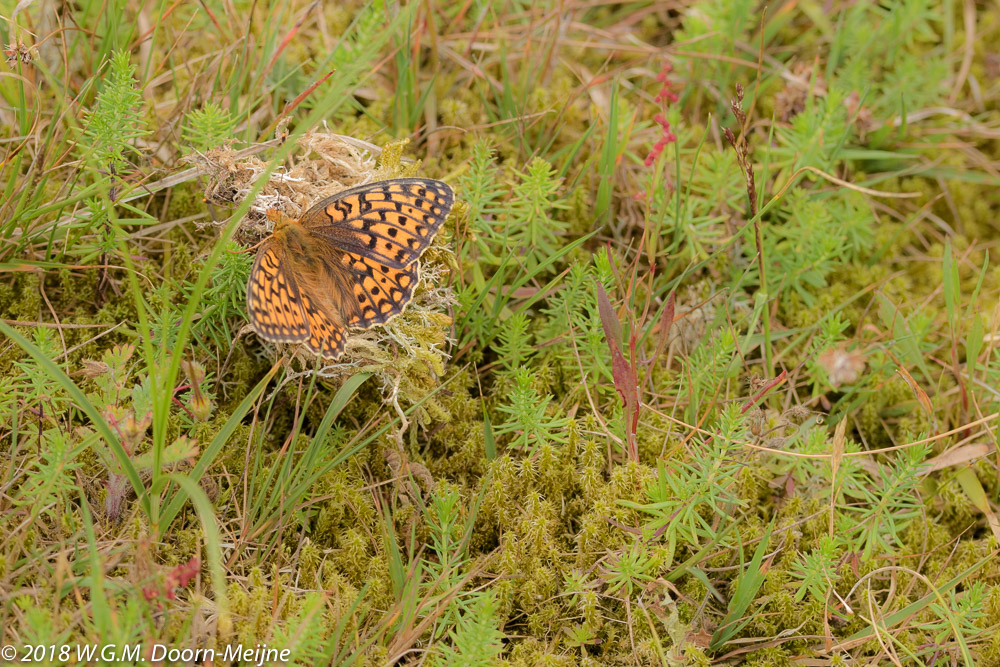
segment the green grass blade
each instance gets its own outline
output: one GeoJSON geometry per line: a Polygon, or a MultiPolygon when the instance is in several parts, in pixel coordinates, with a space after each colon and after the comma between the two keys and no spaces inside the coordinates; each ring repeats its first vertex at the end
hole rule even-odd
{"type": "MultiPolygon", "coordinates": [[[[280,367],[277,363],[257,384],[233,412],[193,467],[192,471],[187,476],[194,484],[198,482],[221,451],[223,447],[235,431],[274,375],[280,367]]],[[[167,530],[184,503],[184,498],[176,493],[172,499],[168,502],[162,514],[158,525],[161,534],[167,530]]]]}
{"type": "Polygon", "coordinates": [[[76,406],[89,418],[95,429],[107,444],[116,460],[129,480],[143,507],[148,511],[149,501],[147,490],[120,441],[98,410],[82,391],[55,362],[51,360],[36,346],[8,324],[0,320],[0,331],[22,348],[34,359],[49,377],[62,386],[76,406]]]}
{"type": "Polygon", "coordinates": [[[739,622],[749,608],[764,581],[765,574],[761,569],[763,558],[766,553],[773,528],[773,523],[765,531],[759,543],[752,559],[745,570],[730,601],[729,611],[713,635],[710,645],[710,650],[718,650],[728,641],[733,638],[742,626],[739,622]]]}
{"type": "Polygon", "coordinates": [[[229,608],[219,529],[215,517],[215,509],[205,493],[197,483],[189,477],[166,472],[165,476],[179,488],[191,501],[198,515],[203,530],[206,562],[211,576],[211,584],[214,596],[214,606],[219,617],[220,631],[225,633],[231,623],[227,613],[229,608]]]}

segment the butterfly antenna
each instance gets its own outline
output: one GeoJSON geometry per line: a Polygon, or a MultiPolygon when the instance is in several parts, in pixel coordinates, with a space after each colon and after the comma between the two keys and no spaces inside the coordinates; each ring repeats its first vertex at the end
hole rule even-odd
{"type": "Polygon", "coordinates": [[[251,247],[237,251],[231,250],[227,250],[227,252],[234,255],[247,253],[257,249],[265,242],[269,239],[266,238],[251,247]]]}

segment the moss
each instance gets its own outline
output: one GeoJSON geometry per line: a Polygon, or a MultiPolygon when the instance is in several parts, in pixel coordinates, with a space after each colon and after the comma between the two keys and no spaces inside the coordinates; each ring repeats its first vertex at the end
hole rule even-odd
{"type": "MultiPolygon", "coordinates": [[[[621,16],[631,17],[632,37],[667,45],[680,17],[607,5],[571,11],[549,58],[508,59],[508,79],[496,55],[549,45],[549,27],[513,20],[499,32],[489,13],[454,29],[421,10],[407,45],[371,76],[357,102],[366,109],[336,118],[338,132],[384,142],[397,103],[388,84],[405,85],[397,56],[432,88],[413,143],[387,143],[376,162],[323,131],[301,138],[283,176],[266,183],[261,208],[276,202],[292,214],[327,193],[364,180],[419,173],[459,181],[477,135],[498,145],[497,183],[503,194],[535,156],[559,169],[566,241],[597,229],[600,234],[527,283],[495,286],[480,304],[505,323],[522,311],[531,325],[524,358],[537,396],[554,396],[545,416],[567,420],[555,437],[527,452],[505,446],[515,435],[495,435],[514,383],[494,341],[481,341],[462,308],[479,296],[468,268],[496,269],[469,244],[468,207],[461,202],[425,259],[420,287],[403,317],[353,338],[343,364],[317,368],[315,360],[263,345],[233,317],[231,349],[209,341],[176,353],[197,358],[212,373],[213,414],[199,423],[174,406],[162,432],[168,444],[189,437],[201,455],[277,357],[289,353],[282,372],[225,444],[202,483],[217,509],[224,540],[237,546],[225,580],[239,639],[256,644],[283,630],[320,626],[349,652],[360,645],[359,664],[383,664],[414,623],[393,590],[384,530],[392,528],[417,596],[462,582],[447,609],[412,647],[430,653],[451,640],[457,611],[474,593],[493,592],[508,665],[660,663],[707,664],[718,657],[696,633],[723,613],[758,539],[773,522],[767,573],[738,638],[771,638],[785,632],[824,635],[827,605],[810,594],[797,601],[796,564],[831,538],[838,596],[865,578],[888,616],[927,594],[924,579],[895,570],[890,604],[883,567],[894,562],[943,582],[986,560],[974,577],[985,584],[984,618],[1000,617],[995,548],[978,511],[949,471],[928,474],[920,488],[923,515],[909,520],[892,549],[861,563],[852,535],[829,534],[830,463],[793,456],[828,454],[833,444],[820,415],[847,416],[849,440],[869,449],[896,446],[963,425],[970,413],[992,414],[991,367],[975,371],[976,384],[951,368],[953,342],[961,371],[967,327],[949,331],[941,287],[945,232],[959,261],[963,312],[981,310],[988,328],[1000,272],[988,267],[976,304],[969,301],[996,230],[997,188],[974,172],[997,155],[998,144],[968,124],[951,136],[947,119],[914,116],[904,131],[889,118],[859,119],[843,147],[886,151],[833,161],[826,169],[840,178],[889,192],[917,192],[916,200],[870,197],[797,173],[808,216],[789,220],[780,200],[765,217],[766,242],[832,212],[871,217],[861,248],[844,248],[815,284],[784,272],[785,257],[768,253],[772,302],[757,310],[753,235],[737,236],[746,216],[744,184],[707,111],[732,96],[731,83],[746,74],[722,41],[707,60],[674,54],[677,105],[654,104],[656,62],[637,46],[605,52],[575,34],[584,23],[609,41],[621,16]],[[676,524],[687,498],[666,498],[670,511],[650,507],[657,463],[705,485],[696,457],[718,434],[725,407],[749,395],[737,377],[764,375],[759,342],[763,318],[769,318],[776,354],[773,371],[788,374],[763,406],[741,415],[739,442],[720,463],[735,469],[723,500],[676,524]],[[623,417],[591,280],[600,274],[628,335],[635,324],[643,408],[637,434],[639,461],[629,461],[613,437],[624,439],[623,417]],[[802,391],[832,312],[849,324],[841,336],[866,355],[866,370],[855,384],[802,391]],[[432,502],[452,490],[459,493],[463,566],[433,587],[426,573],[443,561],[432,544],[432,502]],[[631,598],[609,593],[608,568],[638,540],[669,615],[652,617],[658,641],[639,611],[651,609],[649,587],[631,598]],[[597,171],[609,129],[608,71],[619,80],[612,225],[594,219],[597,171]],[[285,499],[293,468],[306,477],[402,414],[405,419],[308,484],[288,514],[270,515],[275,495],[285,499]],[[679,137],[677,159],[643,170],[654,114],[667,112],[679,137]],[[314,442],[316,429],[346,378],[362,369],[374,374],[341,411],[325,442],[314,442]],[[656,308],[678,287],[678,308],[665,357],[646,367],[657,343],[656,308]],[[414,489],[397,480],[400,449],[428,473],[414,489]],[[903,365],[932,399],[934,416],[926,415],[898,366],[903,365]],[[651,261],[639,251],[656,229],[669,251],[651,261]],[[897,305],[909,332],[879,316],[881,297],[897,305]],[[310,616],[301,589],[322,590],[321,610],[310,616]],[[716,358],[722,331],[737,341],[732,358],[716,358]],[[608,247],[618,269],[591,269],[608,247]],[[579,644],[570,633],[582,628],[595,642],[579,644]],[[500,449],[495,460],[485,458],[489,439],[500,449]],[[783,450],[751,455],[749,444],[783,450]],[[648,202],[629,198],[647,188],[648,202]]],[[[76,482],[96,509],[108,499],[109,460],[84,415],[70,408],[65,392],[9,345],[0,350],[0,437],[17,440],[0,472],[16,511],[0,520],[15,535],[0,556],[0,578],[33,593],[14,600],[26,636],[82,636],[78,619],[92,610],[84,579],[89,557],[52,564],[48,545],[84,542],[76,482]],[[35,426],[69,434],[75,474],[54,473],[58,502],[25,524],[25,475],[41,476],[35,426]],[[83,607],[51,599],[54,571],[83,607]]],[[[14,273],[0,284],[0,318],[49,322],[45,293],[64,324],[125,324],[93,341],[100,328],[28,331],[54,355],[71,348],[63,369],[91,396],[101,395],[83,360],[100,360],[113,345],[141,344],[135,299],[120,268],[108,272],[123,294],[99,286],[103,270],[77,267],[69,254],[55,271],[14,273]]],[[[136,230],[127,240],[152,314],[156,349],[170,345],[174,316],[214,239],[213,228],[181,224],[148,237],[136,230]]],[[[153,529],[130,495],[123,520],[95,516],[100,544],[128,545],[98,552],[114,581],[140,581],[204,551],[204,527],[190,505],[145,556],[131,542],[148,541],[153,529]]],[[[762,202],[793,195],[780,189],[817,137],[835,136],[825,126],[803,147],[787,139],[809,113],[793,81],[764,74],[750,129],[762,202]]],[[[241,160],[224,150],[206,154],[208,196],[220,217],[249,190],[267,156],[241,160]]],[[[833,92],[835,70],[793,11],[768,35],[767,56],[802,74],[773,44],[793,46],[801,64],[817,53],[823,77],[809,99],[819,105],[833,92]]],[[[329,51],[304,22],[264,80],[280,81],[246,97],[273,101],[309,86],[310,67],[289,74],[290,63],[329,51]]],[[[178,638],[204,623],[182,602],[152,612],[107,586],[112,613],[145,631],[178,638]]],[[[148,202],[167,222],[203,213],[200,183],[191,180],[148,202]]],[[[744,655],[747,664],[788,664],[812,653],[810,641],[786,640],[744,655]]],[[[969,78],[989,82],[988,39],[1000,30],[994,15],[979,16],[969,78]]],[[[927,608],[894,637],[919,654],[932,642],[939,615],[927,608]]],[[[740,41],[748,36],[724,21],[723,3],[704,2],[683,18],[740,41]]],[[[876,488],[881,473],[868,457],[843,460],[836,479],[876,488]]],[[[121,416],[132,408],[131,392],[148,372],[140,350],[130,363],[122,398],[97,408],[121,416]]],[[[348,32],[360,4],[321,8],[325,34],[348,32]]],[[[866,629],[868,621],[835,605],[834,638],[866,629]]],[[[868,107],[885,108],[891,67],[877,67],[868,107]]],[[[247,245],[261,239],[268,223],[253,210],[238,234],[247,245]]],[[[977,661],[1000,663],[1000,644],[988,639],[972,644],[977,661]]],[[[987,460],[973,468],[990,498],[1000,485],[987,460]]],[[[173,89],[202,89],[197,69],[177,72],[173,89]]],[[[905,60],[937,53],[919,40],[897,46],[905,60]]],[[[883,654],[874,639],[847,654],[855,661],[883,654]]],[[[497,229],[509,201],[503,195],[488,213],[497,229]]],[[[272,118],[248,112],[248,137],[272,118]]],[[[211,598],[210,575],[203,563],[198,595],[211,598]]],[[[53,176],[43,192],[57,201],[64,185],[53,176]]],[[[996,121],[995,112],[972,112],[980,127],[996,121]]],[[[205,55],[209,47],[193,42],[189,56],[205,55]]],[[[143,432],[136,451],[148,451],[151,439],[143,432]]],[[[154,42],[153,63],[167,56],[154,42]]],[[[996,91],[976,88],[988,104],[996,91]]],[[[255,30],[271,18],[259,10],[255,30]]]]}
{"type": "Polygon", "coordinates": [[[10,284],[4,286],[4,291],[0,294],[3,298],[0,303],[4,305],[4,317],[11,319],[34,322],[39,320],[43,306],[40,290],[41,279],[39,274],[34,272],[23,272],[15,275],[10,284]]]}

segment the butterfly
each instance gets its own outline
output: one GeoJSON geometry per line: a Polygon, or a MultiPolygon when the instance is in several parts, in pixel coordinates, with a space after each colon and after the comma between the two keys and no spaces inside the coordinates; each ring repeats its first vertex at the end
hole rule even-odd
{"type": "Polygon", "coordinates": [[[250,324],[260,337],[274,343],[298,343],[324,359],[337,360],[344,350],[348,328],[365,328],[384,323],[401,312],[410,301],[418,279],[419,259],[444,223],[455,201],[452,187],[435,179],[399,178],[353,187],[317,202],[297,220],[269,212],[276,221],[273,233],[262,243],[250,273],[247,296],[250,324]]]}

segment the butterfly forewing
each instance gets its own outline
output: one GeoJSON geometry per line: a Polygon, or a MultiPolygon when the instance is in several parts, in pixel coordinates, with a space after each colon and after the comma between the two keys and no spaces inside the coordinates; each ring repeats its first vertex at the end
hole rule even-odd
{"type": "Polygon", "coordinates": [[[414,262],[424,251],[443,224],[454,202],[454,195],[451,187],[442,182],[428,179],[406,178],[378,182],[349,189],[323,200],[308,210],[299,222],[312,233],[325,239],[344,250],[365,257],[392,268],[403,268],[414,262]]]}
{"type": "Polygon", "coordinates": [[[310,329],[294,279],[288,272],[287,264],[283,263],[277,245],[268,242],[258,253],[249,278],[247,299],[249,318],[253,327],[261,336],[270,341],[284,343],[299,343],[310,339],[310,329]]]}

